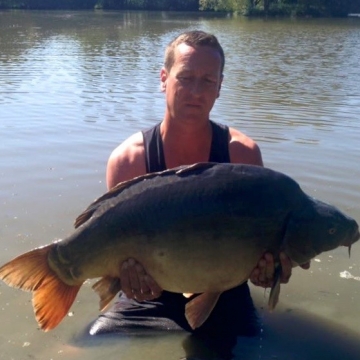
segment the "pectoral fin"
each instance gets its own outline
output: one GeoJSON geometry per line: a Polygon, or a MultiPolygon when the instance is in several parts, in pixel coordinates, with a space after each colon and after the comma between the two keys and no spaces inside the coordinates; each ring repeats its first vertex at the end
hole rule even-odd
{"type": "Polygon", "coordinates": [[[201,295],[197,296],[186,304],[185,311],[185,315],[188,322],[192,329],[195,329],[201,326],[206,320],[209,316],[216,304],[218,300],[221,293],[212,293],[202,293],[201,295]]]}
{"type": "Polygon", "coordinates": [[[92,287],[97,294],[99,295],[100,299],[99,306],[100,304],[100,311],[103,311],[115,296],[121,289],[121,286],[120,279],[107,276],[102,278],[93,285],[92,287]]]}
{"type": "Polygon", "coordinates": [[[280,289],[281,277],[282,269],[280,264],[276,266],[274,276],[274,280],[273,284],[271,288],[270,294],[268,302],[268,308],[270,311],[274,310],[278,302],[280,293],[280,289]]]}

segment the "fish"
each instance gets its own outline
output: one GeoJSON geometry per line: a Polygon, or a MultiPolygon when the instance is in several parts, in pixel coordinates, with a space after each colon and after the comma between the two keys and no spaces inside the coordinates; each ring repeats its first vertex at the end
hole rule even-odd
{"type": "MultiPolygon", "coordinates": [[[[0,268],[0,279],[9,286],[32,292],[32,302],[36,320],[40,328],[45,331],[55,328],[68,313],[83,283],[89,279],[96,279],[93,288],[100,297],[100,310],[105,309],[121,289],[119,275],[121,263],[130,258],[136,259],[165,291],[187,294],[199,294],[186,304],[185,314],[190,326],[195,329],[204,323],[215,306],[222,292],[239,285],[248,280],[251,273],[264,253],[269,251],[277,260],[281,251],[286,253],[294,265],[303,265],[318,254],[343,246],[350,248],[359,238],[359,227],[356,221],[335,207],[307,195],[296,181],[283,173],[267,168],[253,165],[209,163],[199,163],[148,174],[120,183],[93,202],[75,220],[75,230],[63,239],[29,251],[13,259],[0,268]]],[[[277,268],[269,299],[269,309],[275,308],[280,292],[281,267],[277,268]]]]}

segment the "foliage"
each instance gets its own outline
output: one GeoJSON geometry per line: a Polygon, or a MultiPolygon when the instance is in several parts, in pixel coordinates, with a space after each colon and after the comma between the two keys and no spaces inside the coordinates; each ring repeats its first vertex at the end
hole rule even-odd
{"type": "Polygon", "coordinates": [[[253,0],[200,0],[199,3],[199,8],[200,10],[211,11],[227,11],[238,12],[243,14],[247,13],[248,9],[252,6],[253,0]]]}
{"type": "Polygon", "coordinates": [[[276,16],[311,16],[315,17],[320,16],[347,16],[348,13],[353,12],[360,11],[360,0],[200,0],[200,10],[227,11],[235,11],[246,15],[255,16],[261,16],[265,15],[276,16]]]}
{"type": "Polygon", "coordinates": [[[148,10],[177,10],[190,11],[199,10],[199,0],[0,0],[0,8],[6,8],[37,9],[92,9],[96,8],[109,9],[148,10]]]}
{"type": "Polygon", "coordinates": [[[94,8],[95,4],[96,4],[97,0],[61,0],[57,1],[41,0],[0,0],[0,8],[25,9],[50,9],[54,10],[65,9],[87,9],[94,8]]]}
{"type": "Polygon", "coordinates": [[[194,11],[199,9],[199,0],[98,0],[97,7],[105,9],[117,9],[140,10],[173,10],[194,11]]]}

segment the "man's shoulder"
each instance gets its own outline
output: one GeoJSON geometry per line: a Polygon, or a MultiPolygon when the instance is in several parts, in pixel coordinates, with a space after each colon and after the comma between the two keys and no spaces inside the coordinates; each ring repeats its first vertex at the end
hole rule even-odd
{"type": "Polygon", "coordinates": [[[117,147],[113,150],[109,158],[107,166],[107,179],[108,187],[112,187],[117,183],[146,173],[145,164],[145,153],[142,133],[139,132],[132,135],[124,141],[117,147]]]}
{"type": "Polygon", "coordinates": [[[241,132],[235,129],[230,127],[229,132],[230,136],[229,147],[231,162],[237,163],[241,163],[257,165],[263,165],[262,157],[260,149],[256,142],[248,136],[241,132]]]}
{"type": "Polygon", "coordinates": [[[115,157],[132,156],[143,152],[144,146],[143,136],[141,132],[137,132],[126,139],[115,148],[112,153],[111,156],[115,157]]]}
{"type": "Polygon", "coordinates": [[[251,148],[255,145],[256,145],[256,142],[251,138],[235,128],[229,127],[230,141],[230,143],[238,143],[246,147],[251,148]]]}

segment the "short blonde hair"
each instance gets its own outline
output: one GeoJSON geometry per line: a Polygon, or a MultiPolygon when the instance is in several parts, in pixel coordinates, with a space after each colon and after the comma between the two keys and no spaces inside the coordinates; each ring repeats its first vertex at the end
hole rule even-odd
{"type": "Polygon", "coordinates": [[[165,52],[165,56],[164,65],[166,70],[170,71],[174,63],[175,59],[175,48],[180,44],[185,43],[185,44],[193,47],[206,46],[210,47],[216,50],[219,54],[221,58],[221,75],[224,69],[225,63],[225,57],[223,49],[215,35],[204,32],[204,31],[195,30],[193,31],[189,31],[181,34],[171,41],[166,48],[165,52]]]}

